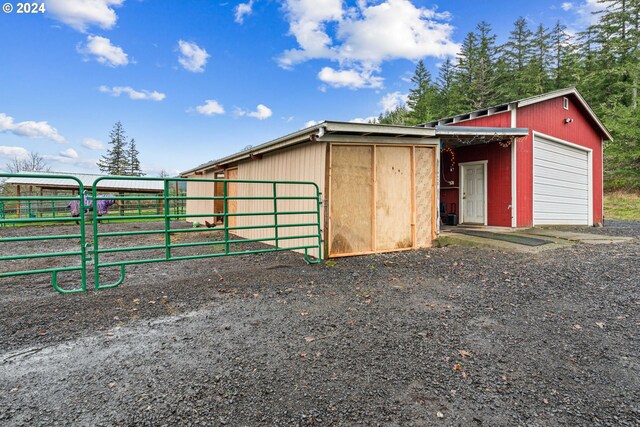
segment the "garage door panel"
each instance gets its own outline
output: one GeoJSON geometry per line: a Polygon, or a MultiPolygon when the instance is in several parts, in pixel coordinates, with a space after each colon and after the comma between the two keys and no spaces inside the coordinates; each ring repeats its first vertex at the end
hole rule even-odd
{"type": "Polygon", "coordinates": [[[584,168],[587,166],[583,161],[578,164],[571,164],[562,162],[562,160],[554,161],[545,160],[545,159],[536,158],[534,162],[535,166],[557,171],[564,171],[580,175],[586,175],[588,171],[584,168]]]}
{"type": "MultiPolygon", "coordinates": [[[[571,203],[567,202],[563,203],[545,202],[539,202],[536,210],[539,213],[543,213],[554,214],[552,213],[567,214],[575,213],[577,212],[586,210],[588,204],[584,203],[571,203]]],[[[583,215],[581,214],[575,214],[578,215],[583,215]]]]}
{"type": "Polygon", "coordinates": [[[550,153],[555,156],[557,155],[578,160],[582,160],[584,158],[583,156],[586,150],[582,150],[578,148],[551,141],[547,141],[540,138],[535,139],[537,142],[536,149],[543,153],[550,153]]]}
{"type": "Polygon", "coordinates": [[[583,174],[575,173],[568,171],[559,171],[559,170],[540,167],[536,167],[536,169],[540,174],[534,178],[542,178],[551,179],[555,181],[561,181],[583,185],[587,184],[587,180],[588,174],[583,174]]]}
{"type": "Polygon", "coordinates": [[[546,194],[559,194],[561,195],[572,192],[584,192],[588,194],[588,185],[583,183],[578,183],[548,178],[536,178],[534,181],[536,195],[539,187],[546,194]]]}
{"type": "Polygon", "coordinates": [[[586,159],[582,158],[578,158],[566,156],[559,153],[551,152],[544,150],[540,150],[536,149],[536,160],[540,160],[548,162],[554,164],[564,164],[569,165],[573,167],[581,168],[585,166],[586,159]]]}
{"type": "Polygon", "coordinates": [[[536,200],[541,203],[571,203],[579,205],[588,205],[588,198],[584,197],[581,194],[565,196],[552,195],[538,194],[537,198],[536,200]]]}
{"type": "Polygon", "coordinates": [[[567,224],[587,225],[589,221],[589,211],[590,197],[588,152],[568,145],[536,137],[534,141],[533,178],[534,194],[534,225],[567,224]]]}

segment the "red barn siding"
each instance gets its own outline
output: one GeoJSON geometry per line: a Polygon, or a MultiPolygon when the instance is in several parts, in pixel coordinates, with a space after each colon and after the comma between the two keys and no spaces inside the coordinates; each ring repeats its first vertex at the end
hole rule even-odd
{"type": "MultiPolygon", "coordinates": [[[[456,148],[456,164],[453,171],[449,171],[448,157],[445,153],[444,165],[444,175],[447,179],[456,181],[452,187],[459,187],[459,170],[457,163],[487,160],[487,195],[488,199],[487,214],[487,223],[491,226],[501,226],[510,227],[512,223],[511,200],[511,147],[504,148],[496,143],[489,143],[456,148]]],[[[511,127],[511,112],[505,112],[494,115],[476,118],[450,125],[490,127],[511,127]]],[[[441,182],[442,189],[441,194],[441,201],[446,203],[447,212],[451,211],[452,203],[456,206],[455,213],[459,216],[459,193],[457,189],[445,189],[450,186],[443,178],[441,182]]]]}
{"type": "Polygon", "coordinates": [[[528,137],[519,139],[517,143],[517,223],[518,227],[529,227],[533,225],[533,145],[532,130],[592,149],[593,177],[593,223],[602,223],[602,138],[580,105],[569,95],[569,110],[563,109],[563,97],[557,98],[523,107],[517,110],[517,127],[525,127],[531,129],[528,137]],[[567,124],[563,123],[565,118],[572,118],[574,122],[567,124]]]}

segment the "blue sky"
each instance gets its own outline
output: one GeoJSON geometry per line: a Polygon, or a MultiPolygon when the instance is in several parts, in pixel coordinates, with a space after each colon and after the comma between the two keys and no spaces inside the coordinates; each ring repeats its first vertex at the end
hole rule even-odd
{"type": "Polygon", "coordinates": [[[489,21],[502,43],[518,16],[527,18],[531,26],[553,26],[558,19],[574,31],[585,28],[596,0],[554,1],[439,1],[403,0],[351,1],[329,0],[250,0],[244,1],[172,0],[45,0],[45,13],[17,14],[17,1],[8,0],[14,11],[0,15],[0,166],[31,151],[43,155],[54,171],[97,172],[96,161],[106,151],[109,132],[116,121],[122,121],[128,136],[135,138],[144,170],[153,177],[163,168],[172,174],[286,134],[322,120],[355,121],[373,117],[401,102],[411,86],[408,81],[418,60],[423,58],[435,76],[440,62],[457,51],[458,42],[481,20],[489,21]]]}

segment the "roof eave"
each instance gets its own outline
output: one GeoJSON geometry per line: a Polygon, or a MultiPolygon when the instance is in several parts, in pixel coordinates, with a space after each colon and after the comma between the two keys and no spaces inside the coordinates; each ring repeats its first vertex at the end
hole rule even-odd
{"type": "Polygon", "coordinates": [[[331,134],[350,133],[355,134],[359,133],[364,135],[373,134],[385,136],[404,137],[424,137],[429,138],[437,136],[434,128],[423,128],[393,125],[368,124],[345,122],[325,121],[316,125],[301,130],[274,140],[264,143],[244,152],[236,153],[226,157],[200,165],[196,167],[180,173],[181,178],[199,171],[214,168],[226,164],[249,159],[253,156],[285,148],[309,140],[315,135],[318,141],[322,141],[322,136],[331,134]]]}

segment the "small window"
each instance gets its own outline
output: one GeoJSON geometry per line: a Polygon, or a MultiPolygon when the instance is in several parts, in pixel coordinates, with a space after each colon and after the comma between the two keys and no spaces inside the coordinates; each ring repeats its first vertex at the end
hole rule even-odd
{"type": "Polygon", "coordinates": [[[565,110],[569,110],[569,101],[567,97],[563,97],[563,107],[565,110]]]}

